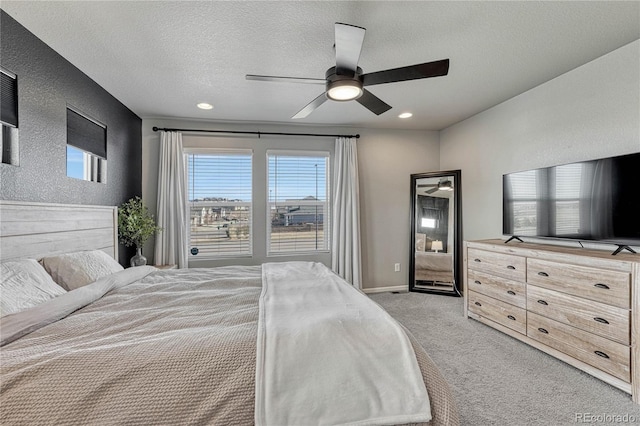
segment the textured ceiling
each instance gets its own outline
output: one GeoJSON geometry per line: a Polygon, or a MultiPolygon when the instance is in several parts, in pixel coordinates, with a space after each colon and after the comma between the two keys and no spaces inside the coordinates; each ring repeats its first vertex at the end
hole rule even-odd
{"type": "Polygon", "coordinates": [[[294,2],[268,1],[250,2],[126,1],[39,2],[3,0],[0,7],[141,117],[179,117],[212,120],[264,122],[440,130],[640,38],[640,1],[543,2],[444,2],[426,1],[412,2],[384,1],[294,2]],[[394,108],[378,117],[356,102],[326,102],[306,119],[293,121],[289,118],[323,91],[323,86],[246,81],[245,74],[324,78],[325,71],[335,64],[333,48],[335,21],[366,27],[367,31],[359,64],[365,73],[446,58],[451,58],[449,76],[375,86],[369,90],[394,108]],[[204,112],[194,106],[199,102],[213,103],[214,109],[204,112]],[[410,111],[415,115],[409,120],[398,119],[399,112],[410,111]]]}

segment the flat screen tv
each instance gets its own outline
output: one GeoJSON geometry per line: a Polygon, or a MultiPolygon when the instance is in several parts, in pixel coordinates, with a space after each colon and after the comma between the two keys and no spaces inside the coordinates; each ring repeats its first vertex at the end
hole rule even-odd
{"type": "Polygon", "coordinates": [[[503,234],[518,237],[533,237],[571,239],[615,244],[621,247],[630,246],[640,246],[640,153],[573,163],[507,174],[503,175],[503,234]]]}

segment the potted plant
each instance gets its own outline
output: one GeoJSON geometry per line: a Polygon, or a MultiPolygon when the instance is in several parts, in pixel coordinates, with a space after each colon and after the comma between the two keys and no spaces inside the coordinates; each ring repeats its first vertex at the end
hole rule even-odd
{"type": "Polygon", "coordinates": [[[120,242],[127,247],[136,246],[136,255],[131,258],[130,262],[131,266],[137,266],[146,265],[147,259],[141,253],[142,248],[147,240],[158,231],[162,229],[157,226],[154,218],[142,201],[140,197],[136,196],[121,205],[118,210],[118,232],[120,242]]]}

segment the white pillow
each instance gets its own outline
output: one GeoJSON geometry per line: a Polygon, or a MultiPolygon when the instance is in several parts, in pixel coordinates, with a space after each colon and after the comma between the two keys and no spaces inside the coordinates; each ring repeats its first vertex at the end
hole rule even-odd
{"type": "Polygon", "coordinates": [[[45,269],[53,278],[53,280],[65,289],[70,291],[91,283],[103,277],[125,269],[105,252],[98,250],[93,251],[84,251],[43,258],[41,261],[45,269]]]}
{"type": "Polygon", "coordinates": [[[23,260],[3,262],[0,266],[1,287],[0,288],[0,316],[11,314],[40,304],[66,292],[63,288],[56,284],[41,265],[35,259],[25,259],[23,260]]]}

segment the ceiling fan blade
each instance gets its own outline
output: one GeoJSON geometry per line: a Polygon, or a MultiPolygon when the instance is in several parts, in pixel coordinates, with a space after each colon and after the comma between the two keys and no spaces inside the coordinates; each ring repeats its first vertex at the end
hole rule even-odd
{"type": "Polygon", "coordinates": [[[427,194],[431,194],[439,190],[439,186],[438,188],[437,186],[425,192],[427,194]]]}
{"type": "Polygon", "coordinates": [[[361,97],[356,100],[365,107],[377,115],[379,115],[393,108],[367,90],[363,88],[363,93],[361,97]]]}
{"type": "Polygon", "coordinates": [[[272,76],[256,75],[246,74],[246,80],[265,81],[270,82],[293,83],[318,84],[326,85],[326,80],[324,79],[306,78],[288,77],[272,76]]]}
{"type": "Polygon", "coordinates": [[[335,23],[335,41],[336,63],[336,72],[339,74],[355,74],[357,67],[365,35],[365,28],[355,26],[341,23],[335,23]]]}
{"type": "Polygon", "coordinates": [[[307,117],[307,116],[321,105],[327,100],[326,94],[324,92],[308,104],[305,107],[292,117],[292,119],[299,119],[307,117]]]}
{"type": "Polygon", "coordinates": [[[436,187],[439,185],[437,184],[420,184],[416,186],[419,188],[422,187],[436,187]]]}
{"type": "Polygon", "coordinates": [[[447,75],[449,67],[449,59],[441,60],[381,71],[365,74],[361,76],[364,86],[404,81],[441,76],[447,75]]]}

